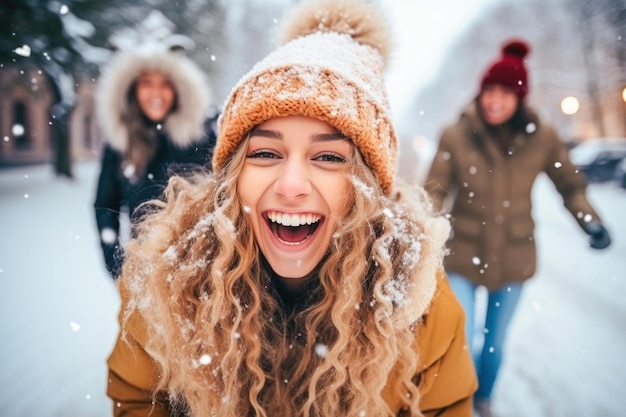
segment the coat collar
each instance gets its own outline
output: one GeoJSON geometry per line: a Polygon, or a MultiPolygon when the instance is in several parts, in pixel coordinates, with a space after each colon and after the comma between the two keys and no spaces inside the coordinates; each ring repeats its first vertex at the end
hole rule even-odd
{"type": "Polygon", "coordinates": [[[537,114],[531,109],[524,105],[522,110],[524,119],[524,130],[519,129],[515,130],[513,126],[506,125],[501,128],[509,131],[502,132],[504,135],[508,134],[512,136],[510,139],[510,146],[503,152],[494,131],[489,128],[479,113],[478,106],[478,100],[476,99],[466,106],[460,117],[460,123],[467,135],[476,145],[480,149],[493,161],[502,159],[514,155],[517,151],[525,146],[527,142],[533,138],[535,133],[539,127],[539,120],[537,114]]]}

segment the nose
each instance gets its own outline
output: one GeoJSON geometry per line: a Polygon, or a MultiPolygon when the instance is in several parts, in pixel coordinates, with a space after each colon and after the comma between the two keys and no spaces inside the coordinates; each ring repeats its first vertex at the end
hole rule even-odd
{"type": "Polygon", "coordinates": [[[294,200],[310,194],[312,189],[309,171],[304,163],[297,159],[289,160],[288,158],[280,169],[279,175],[274,184],[274,190],[278,195],[287,200],[294,200]]]}
{"type": "Polygon", "coordinates": [[[150,90],[149,92],[151,96],[151,97],[158,98],[162,96],[164,91],[164,87],[160,86],[153,86],[150,90]]]}

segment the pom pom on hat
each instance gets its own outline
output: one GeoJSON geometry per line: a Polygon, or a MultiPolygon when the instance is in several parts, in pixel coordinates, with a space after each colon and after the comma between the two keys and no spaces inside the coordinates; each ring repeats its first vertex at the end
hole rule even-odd
{"type": "Polygon", "coordinates": [[[315,118],[327,122],[353,141],[366,163],[375,174],[383,191],[389,195],[393,187],[397,154],[397,137],[392,125],[389,104],[383,77],[386,58],[390,52],[390,29],[380,10],[363,0],[314,0],[299,5],[289,17],[283,27],[282,39],[285,44],[268,55],[237,83],[227,99],[220,117],[218,138],[213,159],[213,170],[219,170],[224,166],[248,133],[253,127],[271,118],[298,115],[315,118]]]}
{"type": "Polygon", "coordinates": [[[282,30],[280,44],[283,45],[297,37],[304,36],[318,32],[333,32],[346,34],[353,38],[356,42],[373,47],[381,54],[386,64],[389,58],[391,47],[391,41],[389,31],[380,16],[380,11],[368,4],[364,4],[362,0],[319,0],[310,2],[294,10],[287,20],[282,30]]]}
{"type": "Polygon", "coordinates": [[[517,40],[513,40],[508,42],[503,46],[502,51],[503,56],[517,57],[517,59],[522,60],[528,55],[529,51],[529,46],[525,42],[517,40]]]}
{"type": "Polygon", "coordinates": [[[500,84],[512,89],[516,94],[520,100],[523,100],[529,91],[527,72],[524,62],[525,57],[529,54],[530,48],[528,44],[522,40],[514,39],[505,43],[502,48],[502,55],[500,59],[492,63],[483,76],[481,82],[481,93],[487,85],[500,84]]]}

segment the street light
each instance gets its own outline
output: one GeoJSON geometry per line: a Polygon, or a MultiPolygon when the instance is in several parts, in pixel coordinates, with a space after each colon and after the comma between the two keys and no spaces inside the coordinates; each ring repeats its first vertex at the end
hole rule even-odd
{"type": "MultiPolygon", "coordinates": [[[[578,99],[572,96],[569,96],[564,98],[561,102],[561,109],[564,114],[569,115],[573,115],[577,113],[580,107],[580,104],[578,99]]],[[[626,88],[623,93],[626,94],[626,88]]]]}

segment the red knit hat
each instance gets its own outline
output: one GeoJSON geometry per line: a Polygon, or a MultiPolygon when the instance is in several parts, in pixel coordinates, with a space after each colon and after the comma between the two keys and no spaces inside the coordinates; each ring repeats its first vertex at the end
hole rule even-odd
{"type": "Polygon", "coordinates": [[[502,57],[497,61],[493,62],[482,78],[481,85],[481,93],[487,85],[498,84],[511,88],[516,94],[521,102],[529,91],[527,76],[527,72],[524,63],[524,59],[530,51],[529,45],[525,42],[521,40],[510,40],[503,45],[502,50],[502,57]]]}

